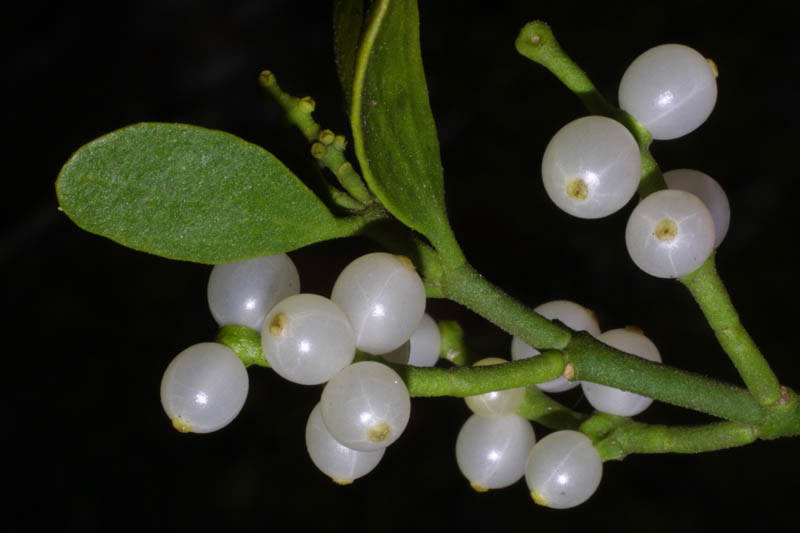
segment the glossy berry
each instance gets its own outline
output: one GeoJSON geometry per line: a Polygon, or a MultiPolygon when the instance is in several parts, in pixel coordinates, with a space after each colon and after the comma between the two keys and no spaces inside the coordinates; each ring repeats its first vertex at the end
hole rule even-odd
{"type": "MultiPolygon", "coordinates": [[[[593,312],[589,309],[573,302],[565,300],[554,300],[540,305],[533,310],[539,314],[550,320],[556,319],[576,331],[586,331],[596,337],[600,335],[600,330],[598,322],[593,312]]],[[[515,335],[512,339],[511,350],[512,360],[519,360],[539,355],[540,352],[523,341],[515,335]]],[[[560,376],[552,380],[543,383],[535,384],[539,389],[551,393],[569,390],[580,385],[580,381],[570,381],[560,376]]]]}
{"type": "Polygon", "coordinates": [[[654,139],[665,140],[680,137],[696,129],[707,119],[714,107],[717,96],[717,90],[715,69],[706,58],[690,47],[677,44],[665,44],[648,50],[634,60],[623,75],[619,89],[619,99],[620,107],[635,117],[652,135],[654,139]]]}
{"type": "Polygon", "coordinates": [[[371,253],[354,260],[340,274],[334,285],[331,298],[347,315],[355,331],[357,348],[370,354],[379,355],[395,350],[408,340],[419,325],[425,310],[425,290],[421,279],[408,259],[386,253],[371,253]]]}
{"type": "Polygon", "coordinates": [[[305,437],[307,450],[312,461],[318,469],[331,478],[335,482],[342,485],[349,484],[373,470],[384,456],[385,448],[369,452],[358,451],[345,447],[334,438],[327,429],[322,420],[320,407],[318,403],[311,412],[306,426],[305,437]]]}
{"type": "MultiPolygon", "coordinates": [[[[525,396],[525,387],[518,387],[510,389],[489,392],[478,395],[465,397],[465,403],[472,412],[482,417],[489,418],[498,418],[506,415],[515,413],[522,403],[525,396]]],[[[473,366],[477,367],[508,363],[501,358],[491,357],[477,361],[473,366]]]]}
{"type": "Polygon", "coordinates": [[[206,433],[215,431],[225,426],[235,418],[243,406],[248,393],[249,383],[247,371],[239,357],[229,348],[221,344],[207,342],[194,345],[179,353],[169,364],[162,378],[160,391],[162,406],[176,429],[182,432],[206,433]]]}
{"type": "Polygon", "coordinates": [[[438,360],[441,347],[441,336],[437,324],[428,314],[424,314],[419,325],[409,340],[397,349],[381,356],[389,362],[420,367],[427,367],[434,366],[438,360]]]}
{"type": "Polygon", "coordinates": [[[713,220],[715,229],[715,237],[714,248],[718,247],[726,236],[730,221],[730,205],[726,193],[716,180],[706,174],[696,170],[686,169],[679,169],[666,172],[663,175],[664,180],[669,188],[690,192],[699,198],[708,208],[713,220]]]}
{"type": "Polygon", "coordinates": [[[351,326],[343,311],[329,299],[313,294],[298,294],[287,298],[278,303],[266,317],[261,335],[263,353],[270,366],[281,376],[290,381],[305,385],[321,384],[327,381],[352,362],[355,354],[355,337],[351,326]]]}
{"type": "Polygon", "coordinates": [[[441,335],[437,324],[430,315],[424,314],[417,328],[412,335],[410,339],[410,352],[408,364],[415,366],[424,367],[434,366],[439,358],[441,347],[441,335]]]}
{"type": "Polygon", "coordinates": [[[322,417],[327,428],[337,441],[349,448],[361,451],[372,451],[386,447],[397,440],[407,425],[410,415],[410,397],[404,382],[396,372],[384,364],[372,361],[363,361],[348,366],[329,381],[323,390],[321,401],[322,417]]]}
{"type": "Polygon", "coordinates": [[[514,413],[500,418],[488,419],[473,414],[461,428],[456,441],[456,458],[459,468],[474,489],[480,492],[506,487],[520,480],[524,474],[528,455],[535,442],[535,435],[530,422],[514,413]]]}
{"type": "Polygon", "coordinates": [[[571,122],[558,131],[548,144],[542,160],[542,177],[547,194],[556,205],[566,212],[577,217],[590,219],[604,217],[620,209],[631,199],[639,184],[641,172],[641,157],[638,145],[629,131],[617,121],[601,116],[587,116],[571,122]]]}
{"type": "Polygon", "coordinates": [[[300,289],[299,275],[294,264],[286,254],[278,254],[244,261],[214,266],[210,275],[207,290],[209,308],[214,318],[220,326],[231,325],[243,325],[260,332],[265,317],[274,305],[288,296],[299,293],[300,289]]]}
{"type": "Polygon", "coordinates": [[[570,430],[564,430],[549,434],[533,446],[528,457],[525,473],[526,482],[533,498],[537,504],[557,509],[562,509],[574,507],[584,502],[592,496],[598,487],[602,476],[603,464],[599,454],[588,437],[582,433],[570,430]]]}
{"type": "MultiPolygon", "coordinates": [[[[587,400],[595,410],[620,416],[634,416],[642,412],[651,405],[653,399],[638,394],[599,384],[583,381],[582,388],[587,400]]],[[[654,343],[649,339],[637,328],[628,327],[619,329],[610,330],[597,337],[601,342],[625,352],[652,361],[660,363],[661,359],[660,353],[654,343]]]]}
{"type": "Polygon", "coordinates": [[[668,189],[655,192],[643,199],[632,212],[627,224],[625,237],[628,251],[635,264],[648,274],[663,278],[675,278],[691,273],[702,265],[712,252],[715,239],[715,229],[712,217],[708,209],[698,197],[685,191],[668,189]]]}

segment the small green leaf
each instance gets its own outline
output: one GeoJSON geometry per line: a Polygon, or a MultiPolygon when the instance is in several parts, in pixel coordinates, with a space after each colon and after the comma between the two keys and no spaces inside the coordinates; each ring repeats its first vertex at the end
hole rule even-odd
{"type": "Polygon", "coordinates": [[[336,0],[334,4],[333,22],[334,30],[334,51],[338,73],[343,90],[347,109],[351,106],[353,82],[355,74],[355,65],[364,22],[364,0],[336,0]]]}
{"type": "Polygon", "coordinates": [[[61,170],[56,186],[61,209],[83,229],[107,237],[128,247],[169,258],[212,264],[224,263],[262,255],[288,251],[316,242],[357,233],[365,221],[359,218],[335,218],[327,208],[301,181],[270,153],[231,134],[183,124],[142,123],[120,129],[90,142],[77,151],[61,170]]]}
{"type": "Polygon", "coordinates": [[[430,107],[420,51],[417,2],[408,0],[376,0],[372,5],[369,22],[363,36],[356,65],[351,112],[351,120],[356,152],[365,179],[373,192],[390,212],[403,223],[428,237],[436,248],[456,249],[445,211],[443,173],[435,125],[430,107]]]}

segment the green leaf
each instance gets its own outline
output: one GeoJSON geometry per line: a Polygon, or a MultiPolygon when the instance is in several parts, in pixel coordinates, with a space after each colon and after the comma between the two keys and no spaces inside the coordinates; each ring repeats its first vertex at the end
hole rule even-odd
{"type": "Polygon", "coordinates": [[[261,148],[227,133],[181,124],[142,123],[120,129],[90,142],[77,151],[61,170],[56,186],[61,209],[83,229],[107,237],[128,247],[169,258],[212,264],[224,263],[262,255],[289,251],[315,242],[355,234],[366,221],[359,218],[337,219],[314,194],[276,158],[261,148]]]}
{"type": "Polygon", "coordinates": [[[408,0],[378,0],[373,3],[368,24],[363,36],[356,65],[351,112],[351,120],[356,152],[365,179],[373,192],[393,215],[406,225],[422,233],[441,251],[457,250],[446,216],[444,197],[443,174],[435,125],[430,107],[420,51],[417,2],[408,0]]]}
{"type": "Polygon", "coordinates": [[[338,73],[343,90],[347,109],[351,107],[353,82],[355,74],[355,65],[364,22],[364,0],[336,0],[334,4],[333,24],[334,28],[334,51],[338,73]]]}

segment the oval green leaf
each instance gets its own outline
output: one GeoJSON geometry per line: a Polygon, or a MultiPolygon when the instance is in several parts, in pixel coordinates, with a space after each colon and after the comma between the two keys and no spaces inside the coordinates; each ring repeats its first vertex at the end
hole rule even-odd
{"type": "Polygon", "coordinates": [[[128,247],[168,258],[211,264],[225,263],[268,254],[290,251],[312,243],[356,233],[363,224],[359,218],[338,219],[291,171],[267,151],[230,134],[183,124],[143,123],[123,128],[92,141],[77,151],[61,170],[56,185],[60,206],[77,225],[86,230],[109,238],[128,247]]]}
{"type": "Polygon", "coordinates": [[[359,50],[353,87],[351,119],[356,153],[365,179],[373,192],[393,215],[406,225],[425,235],[438,249],[455,247],[445,210],[443,173],[436,130],[430,106],[420,51],[418,10],[416,1],[398,0],[378,0],[373,2],[369,20],[359,50]]]}

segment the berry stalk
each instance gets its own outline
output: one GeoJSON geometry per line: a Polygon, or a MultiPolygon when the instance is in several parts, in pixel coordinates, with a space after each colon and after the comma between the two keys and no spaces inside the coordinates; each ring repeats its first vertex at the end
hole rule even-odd
{"type": "Polygon", "coordinates": [[[608,436],[595,445],[603,460],[619,460],[632,453],[700,453],[747,445],[758,439],[758,432],[751,426],[735,422],[725,421],[696,426],[678,426],[650,425],[629,421],[616,429],[608,436]]]}
{"type": "Polygon", "coordinates": [[[678,406],[691,409],[729,420],[756,425],[763,419],[763,410],[746,390],[702,376],[633,356],[603,344],[584,332],[577,332],[564,351],[565,357],[574,374],[574,379],[594,382],[626,390],[678,406]]]}
{"type": "Polygon", "coordinates": [[[258,79],[260,88],[283,108],[289,121],[299,129],[311,146],[311,153],[321,166],[329,169],[334,174],[341,185],[350,196],[343,194],[332,186],[329,191],[337,202],[344,207],[357,210],[373,202],[373,198],[360,176],[344,156],[346,141],[342,135],[336,135],[330,130],[323,130],[314,120],[311,115],[315,107],[315,101],[311,97],[297,98],[281,90],[272,71],[265,70],[261,72],[258,79]]]}
{"type": "Polygon", "coordinates": [[[568,408],[558,402],[534,385],[529,385],[526,389],[525,399],[517,412],[520,416],[537,422],[548,428],[556,430],[569,429],[578,429],[583,421],[587,419],[587,415],[568,408]]]}
{"type": "Polygon", "coordinates": [[[606,116],[623,124],[633,135],[640,149],[642,160],[642,175],[638,190],[642,198],[657,190],[666,188],[661,172],[649,149],[652,139],[650,133],[629,114],[610,104],[597,89],[588,76],[566,53],[561,47],[549,26],[541,21],[534,21],[525,25],[520,32],[515,43],[518,52],[527,58],[545,67],[582,101],[585,107],[593,114],[606,116]]]}
{"type": "Polygon", "coordinates": [[[679,279],[688,289],[700,307],[723,349],[728,355],[751,393],[759,405],[766,406],[772,405],[779,401],[780,393],[780,384],[768,363],[741,323],[726,289],[715,268],[714,252],[699,269],[679,279]]]}
{"type": "Polygon", "coordinates": [[[757,425],[765,417],[761,407],[746,390],[691,373],[641,359],[604,345],[587,333],[573,333],[566,327],[550,322],[507,295],[469,267],[469,265],[447,273],[443,278],[442,286],[445,296],[466,306],[511,334],[517,335],[534,347],[563,350],[572,379],[585,380],[630,391],[662,401],[742,423],[757,425]]]}

